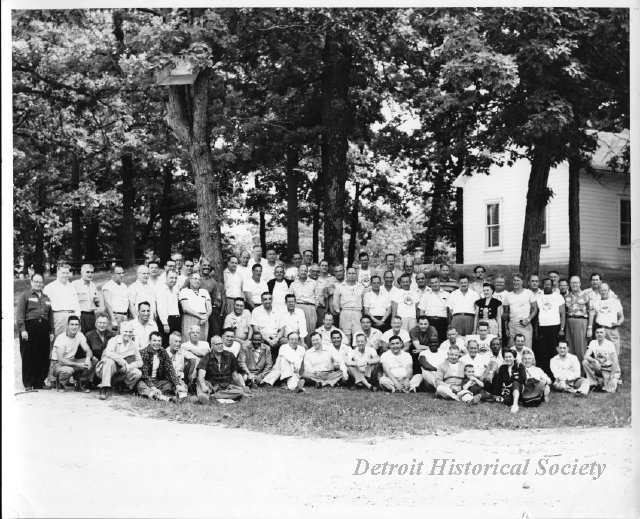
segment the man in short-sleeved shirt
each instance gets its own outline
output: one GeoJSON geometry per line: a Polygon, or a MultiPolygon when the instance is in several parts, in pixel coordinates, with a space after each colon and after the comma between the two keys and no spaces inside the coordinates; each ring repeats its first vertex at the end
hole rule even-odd
{"type": "Polygon", "coordinates": [[[533,329],[531,323],[537,312],[537,305],[534,295],[529,289],[523,288],[523,280],[521,274],[514,274],[512,283],[514,290],[507,295],[504,305],[508,307],[509,317],[509,327],[510,343],[512,345],[516,334],[520,333],[524,335],[526,347],[531,348],[533,343],[533,329]]]}
{"type": "Polygon", "coordinates": [[[383,333],[380,341],[381,347],[381,351],[386,352],[389,348],[389,341],[391,337],[395,336],[399,336],[402,340],[402,347],[404,351],[409,351],[411,343],[411,339],[409,334],[406,330],[402,328],[402,319],[399,317],[394,317],[392,320],[392,325],[391,329],[383,333]]]}

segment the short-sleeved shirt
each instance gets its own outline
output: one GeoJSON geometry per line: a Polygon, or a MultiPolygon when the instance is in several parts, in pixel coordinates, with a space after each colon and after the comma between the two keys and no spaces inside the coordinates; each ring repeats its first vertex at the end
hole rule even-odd
{"type": "Polygon", "coordinates": [[[392,301],[397,304],[397,315],[404,318],[416,318],[416,306],[419,302],[421,297],[416,291],[406,290],[399,289],[392,297],[392,301]]]}
{"type": "Polygon", "coordinates": [[[86,283],[80,279],[72,282],[77,294],[80,307],[80,310],[84,312],[94,312],[98,307],[95,302],[95,298],[98,297],[98,293],[97,288],[93,281],[86,283]]]}
{"type": "Polygon", "coordinates": [[[360,284],[349,285],[345,283],[336,284],[334,295],[334,301],[338,293],[340,294],[340,310],[362,310],[362,299],[364,292],[364,287],[360,284]]]}
{"type": "Polygon", "coordinates": [[[597,299],[594,303],[594,309],[596,314],[595,323],[603,326],[612,326],[617,325],[618,320],[617,316],[618,312],[622,312],[622,307],[619,300],[609,297],[606,299],[597,299]]]}
{"type": "Polygon", "coordinates": [[[475,301],[475,305],[479,308],[479,314],[478,316],[479,320],[490,319],[497,319],[497,314],[498,308],[502,306],[502,302],[492,296],[487,304],[486,298],[483,297],[475,301]]]}
{"type": "Polygon", "coordinates": [[[447,358],[447,352],[438,350],[439,351],[433,352],[428,349],[420,352],[419,357],[425,358],[430,365],[437,369],[447,358]]]}
{"type": "Polygon", "coordinates": [[[537,301],[539,313],[538,314],[538,322],[539,326],[555,326],[561,324],[560,310],[565,304],[565,298],[557,292],[553,292],[550,294],[543,294],[538,296],[537,301]]]}
{"type": "Polygon", "coordinates": [[[576,294],[571,292],[564,296],[566,307],[566,316],[573,318],[588,318],[590,306],[590,297],[583,290],[576,294]]]}
{"type": "Polygon", "coordinates": [[[57,348],[59,347],[63,347],[63,358],[67,360],[72,360],[75,358],[77,351],[81,344],[83,344],[88,347],[86,338],[82,332],[78,332],[74,337],[70,337],[65,333],[58,335],[55,340],[51,355],[51,360],[58,361],[57,348]]]}
{"type": "MultiPolygon", "coordinates": [[[[106,347],[108,342],[111,338],[115,337],[115,333],[107,328],[103,334],[104,340],[100,335],[96,329],[91,330],[87,333],[85,337],[88,344],[94,355],[97,359],[101,359],[103,352],[106,347]]],[[[83,350],[82,352],[78,351],[76,357],[85,356],[85,352],[83,350]]]]}
{"type": "Polygon", "coordinates": [[[402,378],[407,378],[408,372],[412,371],[413,362],[410,354],[402,350],[396,355],[390,349],[381,355],[380,362],[386,372],[390,372],[394,377],[404,379],[402,378]]]}
{"type": "Polygon", "coordinates": [[[113,312],[120,313],[127,313],[129,306],[128,293],[127,286],[123,283],[119,284],[112,280],[110,280],[103,285],[102,289],[103,293],[109,291],[112,295],[111,304],[113,312]]]}
{"type": "Polygon", "coordinates": [[[528,319],[531,309],[531,304],[536,301],[533,293],[528,289],[523,289],[520,293],[510,292],[507,294],[505,305],[509,305],[509,313],[511,321],[516,322],[521,320],[528,319]]]}
{"type": "Polygon", "coordinates": [[[80,308],[77,293],[72,283],[68,281],[65,285],[58,280],[54,280],[54,281],[45,286],[42,292],[49,297],[53,311],[62,311],[66,310],[73,311],[79,316],[80,308]]]}
{"type": "Polygon", "coordinates": [[[268,292],[268,288],[266,280],[261,279],[260,281],[256,282],[252,277],[243,279],[242,288],[243,292],[248,292],[251,296],[251,303],[254,305],[260,305],[262,301],[262,295],[264,292],[268,292]]]}
{"type": "Polygon", "coordinates": [[[223,350],[220,355],[220,361],[213,352],[206,354],[198,364],[198,370],[205,370],[205,379],[215,386],[217,384],[223,387],[227,387],[233,383],[232,373],[240,371],[236,357],[230,352],[223,350]]]}
{"type": "Polygon", "coordinates": [[[232,298],[243,297],[242,290],[242,276],[238,270],[234,272],[229,271],[229,269],[225,269],[223,272],[224,279],[225,295],[228,298],[232,298]]]}
{"type": "Polygon", "coordinates": [[[419,304],[419,309],[423,311],[428,317],[441,317],[448,318],[447,306],[447,302],[449,295],[449,293],[441,289],[437,293],[432,291],[424,293],[419,304]]]}
{"type": "Polygon", "coordinates": [[[318,286],[317,282],[309,278],[307,278],[303,283],[299,278],[292,282],[289,288],[289,293],[290,293],[296,296],[296,303],[301,304],[305,303],[306,304],[310,303],[316,305],[317,303],[317,296],[318,286]]]}
{"type": "Polygon", "coordinates": [[[137,280],[128,286],[128,297],[134,301],[134,307],[138,312],[138,305],[142,302],[146,302],[150,304],[151,318],[154,318],[156,310],[155,288],[148,284],[149,283],[144,284],[137,280]]]}
{"type": "Polygon", "coordinates": [[[134,338],[135,338],[137,343],[140,350],[145,349],[149,344],[149,335],[154,331],[158,332],[157,324],[151,319],[144,325],[137,319],[133,319],[135,320],[130,321],[132,325],[134,338]]]}
{"type": "Polygon", "coordinates": [[[249,332],[249,328],[251,324],[251,312],[245,308],[240,316],[233,312],[227,315],[225,319],[223,325],[223,329],[228,327],[236,329],[236,336],[241,336],[246,337],[249,332]]]}
{"type": "Polygon", "coordinates": [[[474,340],[478,343],[479,354],[484,355],[491,355],[490,343],[496,336],[492,334],[488,333],[484,339],[481,338],[479,334],[475,335],[467,335],[465,338],[466,343],[468,346],[469,341],[474,340]]]}
{"type": "Polygon", "coordinates": [[[370,334],[371,335],[367,336],[362,329],[357,330],[353,335],[352,344],[354,348],[356,345],[356,340],[358,335],[361,334],[365,336],[366,340],[366,347],[372,348],[377,352],[380,348],[380,342],[382,338],[382,332],[378,329],[372,327],[370,330],[370,334]]]}
{"type": "Polygon", "coordinates": [[[474,306],[477,299],[477,294],[474,290],[469,289],[464,293],[459,289],[452,292],[448,297],[447,304],[451,311],[452,315],[459,314],[474,314],[475,310],[474,306]]]}
{"type": "Polygon", "coordinates": [[[377,294],[371,290],[371,291],[365,293],[363,297],[363,306],[369,309],[370,316],[371,315],[379,317],[384,316],[391,305],[391,300],[388,292],[381,290],[377,294]]]}
{"type": "Polygon", "coordinates": [[[181,302],[186,300],[192,310],[198,313],[206,313],[207,309],[206,305],[207,301],[211,303],[210,295],[208,291],[201,288],[196,291],[190,288],[184,288],[180,290],[179,299],[181,302]]]}
{"type": "Polygon", "coordinates": [[[370,268],[366,270],[358,269],[357,278],[357,282],[361,284],[364,288],[368,289],[371,284],[371,278],[373,274],[372,270],[370,268]]]}
{"type": "Polygon", "coordinates": [[[250,324],[261,331],[262,334],[267,337],[273,337],[277,336],[279,329],[282,327],[280,321],[280,312],[272,309],[269,313],[263,306],[257,306],[252,312],[250,324]]]}
{"type": "MultiPolygon", "coordinates": [[[[465,340],[461,337],[458,336],[456,339],[456,344],[460,349],[463,355],[467,353],[467,349],[465,344],[465,340]]],[[[448,339],[441,343],[441,344],[439,348],[439,351],[448,352],[451,345],[449,339],[448,339]]]]}

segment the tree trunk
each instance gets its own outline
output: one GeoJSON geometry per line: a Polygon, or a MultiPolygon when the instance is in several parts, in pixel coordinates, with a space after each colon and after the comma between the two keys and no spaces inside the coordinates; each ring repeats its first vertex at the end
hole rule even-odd
{"type": "Polygon", "coordinates": [[[192,87],[179,85],[169,87],[169,92],[167,121],[173,132],[181,143],[186,147],[195,178],[196,197],[198,210],[199,232],[201,255],[211,260],[217,281],[222,281],[223,264],[221,242],[221,224],[219,210],[219,182],[215,171],[211,152],[208,125],[209,89],[210,69],[204,69],[198,74],[192,87]]]}
{"type": "Polygon", "coordinates": [[[121,170],[123,199],[122,220],[122,265],[125,269],[134,266],[135,262],[134,243],[135,239],[134,218],[134,207],[135,199],[134,182],[134,166],[133,157],[130,153],[126,153],[121,156],[122,167],[121,170]]]}
{"type": "MultiPolygon", "coordinates": [[[[82,248],[81,244],[82,236],[81,210],[77,205],[72,209],[71,216],[71,232],[72,252],[71,257],[74,262],[80,262],[82,259],[82,248]]],[[[71,182],[70,186],[72,191],[76,193],[79,188],[80,178],[80,165],[76,151],[71,153],[71,182]]]]}
{"type": "Polygon", "coordinates": [[[351,122],[349,99],[349,91],[352,47],[349,43],[347,30],[328,29],[323,54],[323,65],[321,86],[322,92],[322,143],[321,147],[324,195],[324,257],[332,264],[344,263],[343,239],[343,213],[345,197],[345,184],[347,176],[347,161],[348,139],[351,122]]]}
{"type": "Polygon", "coordinates": [[[463,216],[463,188],[456,188],[456,192],[455,196],[456,204],[455,232],[456,246],[456,264],[464,264],[464,239],[463,216]]]}
{"type": "Polygon", "coordinates": [[[520,264],[519,268],[526,280],[532,274],[537,274],[539,269],[541,240],[544,227],[544,212],[550,196],[550,192],[547,185],[551,164],[550,155],[544,142],[540,142],[535,145],[528,186],[520,264]]]}
{"type": "Polygon", "coordinates": [[[266,237],[266,218],[264,209],[259,209],[259,234],[260,244],[263,251],[266,252],[267,248],[266,237]]]}
{"type": "MultiPolygon", "coordinates": [[[[35,272],[42,274],[44,274],[45,268],[45,264],[44,233],[42,225],[37,222],[33,230],[34,251],[29,263],[33,263],[35,272]]],[[[37,198],[38,204],[37,215],[41,217],[46,207],[46,188],[43,182],[37,185],[37,198]]]]}
{"type": "Polygon", "coordinates": [[[319,255],[320,245],[320,230],[322,223],[321,217],[323,197],[323,179],[322,168],[321,166],[314,187],[314,205],[313,216],[312,239],[312,253],[314,262],[318,263],[320,259],[319,255]]]}
{"type": "Polygon", "coordinates": [[[287,152],[286,157],[286,166],[285,170],[287,185],[287,255],[290,259],[296,253],[300,252],[299,242],[298,215],[298,173],[296,169],[299,159],[299,151],[297,147],[290,147],[287,152]]]}
{"type": "Polygon", "coordinates": [[[161,212],[161,226],[160,233],[159,256],[160,262],[163,264],[170,259],[171,253],[171,221],[172,199],[171,193],[172,183],[172,165],[169,160],[164,166],[163,173],[163,182],[162,201],[160,210],[161,212]]]}
{"type": "Polygon", "coordinates": [[[580,159],[576,157],[572,157],[569,161],[569,267],[568,271],[570,276],[581,276],[581,254],[580,231],[580,213],[579,209],[580,203],[580,187],[579,182],[581,163],[580,159]]]}
{"type": "Polygon", "coordinates": [[[350,238],[348,247],[347,262],[348,267],[353,265],[355,258],[356,246],[359,223],[358,221],[359,217],[359,203],[361,191],[360,188],[360,183],[356,181],[355,184],[355,194],[352,208],[350,225],[351,229],[350,238]]]}
{"type": "Polygon", "coordinates": [[[431,199],[431,205],[427,222],[427,226],[425,234],[424,251],[424,259],[433,262],[434,252],[438,229],[443,223],[442,215],[444,207],[445,195],[447,178],[442,175],[435,175],[433,181],[431,199]]]}
{"type": "Polygon", "coordinates": [[[99,252],[98,237],[100,229],[100,225],[98,220],[92,216],[86,227],[86,248],[85,261],[91,263],[95,262],[99,260],[99,252]]]}

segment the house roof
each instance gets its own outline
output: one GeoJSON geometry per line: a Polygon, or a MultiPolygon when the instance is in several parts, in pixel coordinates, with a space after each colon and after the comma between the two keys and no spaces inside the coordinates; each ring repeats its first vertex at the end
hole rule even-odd
{"type": "MultiPolygon", "coordinates": [[[[621,156],[622,152],[630,140],[630,131],[626,129],[619,133],[615,133],[592,130],[587,130],[588,135],[597,134],[598,143],[596,149],[591,156],[591,164],[592,168],[605,171],[611,171],[609,164],[612,158],[621,156]]],[[[464,187],[464,179],[469,177],[469,175],[461,174],[453,181],[453,187],[464,187]]]]}

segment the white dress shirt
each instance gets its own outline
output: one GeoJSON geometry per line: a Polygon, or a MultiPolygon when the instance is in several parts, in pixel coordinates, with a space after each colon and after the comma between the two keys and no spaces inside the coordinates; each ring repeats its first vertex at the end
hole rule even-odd
{"type": "Polygon", "coordinates": [[[151,332],[156,331],[157,333],[158,329],[156,324],[151,318],[145,326],[137,319],[133,319],[135,320],[130,321],[132,325],[133,329],[133,334],[136,341],[140,350],[146,348],[149,344],[149,336],[151,332]]]}
{"type": "Polygon", "coordinates": [[[420,310],[424,311],[424,314],[430,317],[448,317],[447,308],[447,304],[449,293],[441,289],[436,293],[432,291],[430,292],[425,292],[420,301],[418,306],[420,310]]]}
{"type": "Polygon", "coordinates": [[[364,294],[363,299],[363,305],[365,308],[369,308],[369,314],[377,317],[384,316],[387,311],[391,306],[391,300],[389,293],[380,289],[378,295],[372,290],[364,294]]]}
{"type": "Polygon", "coordinates": [[[43,288],[43,293],[49,297],[51,304],[52,311],[63,311],[65,310],[72,311],[75,315],[80,316],[80,306],[76,290],[72,283],[68,281],[65,285],[56,279],[43,288]]]}
{"type": "Polygon", "coordinates": [[[160,320],[163,325],[168,325],[168,315],[179,316],[178,292],[175,287],[171,290],[166,284],[157,288],[156,293],[157,312],[160,320]]]}
{"type": "Polygon", "coordinates": [[[119,284],[112,280],[110,280],[103,285],[102,290],[103,294],[108,291],[112,294],[111,304],[113,312],[120,313],[127,313],[129,308],[128,292],[128,288],[123,282],[119,284]]]}
{"type": "Polygon", "coordinates": [[[456,289],[448,296],[447,304],[451,311],[452,315],[459,314],[475,314],[475,303],[478,298],[478,294],[469,288],[465,294],[460,289],[456,289]]]}
{"type": "Polygon", "coordinates": [[[233,273],[226,268],[223,272],[225,292],[225,296],[228,298],[233,298],[244,297],[242,290],[242,276],[237,270],[233,273]]]}
{"type": "Polygon", "coordinates": [[[296,307],[292,313],[286,310],[280,314],[281,322],[284,332],[284,338],[286,339],[291,332],[295,332],[299,333],[300,339],[305,339],[308,333],[304,311],[296,307]]]}

